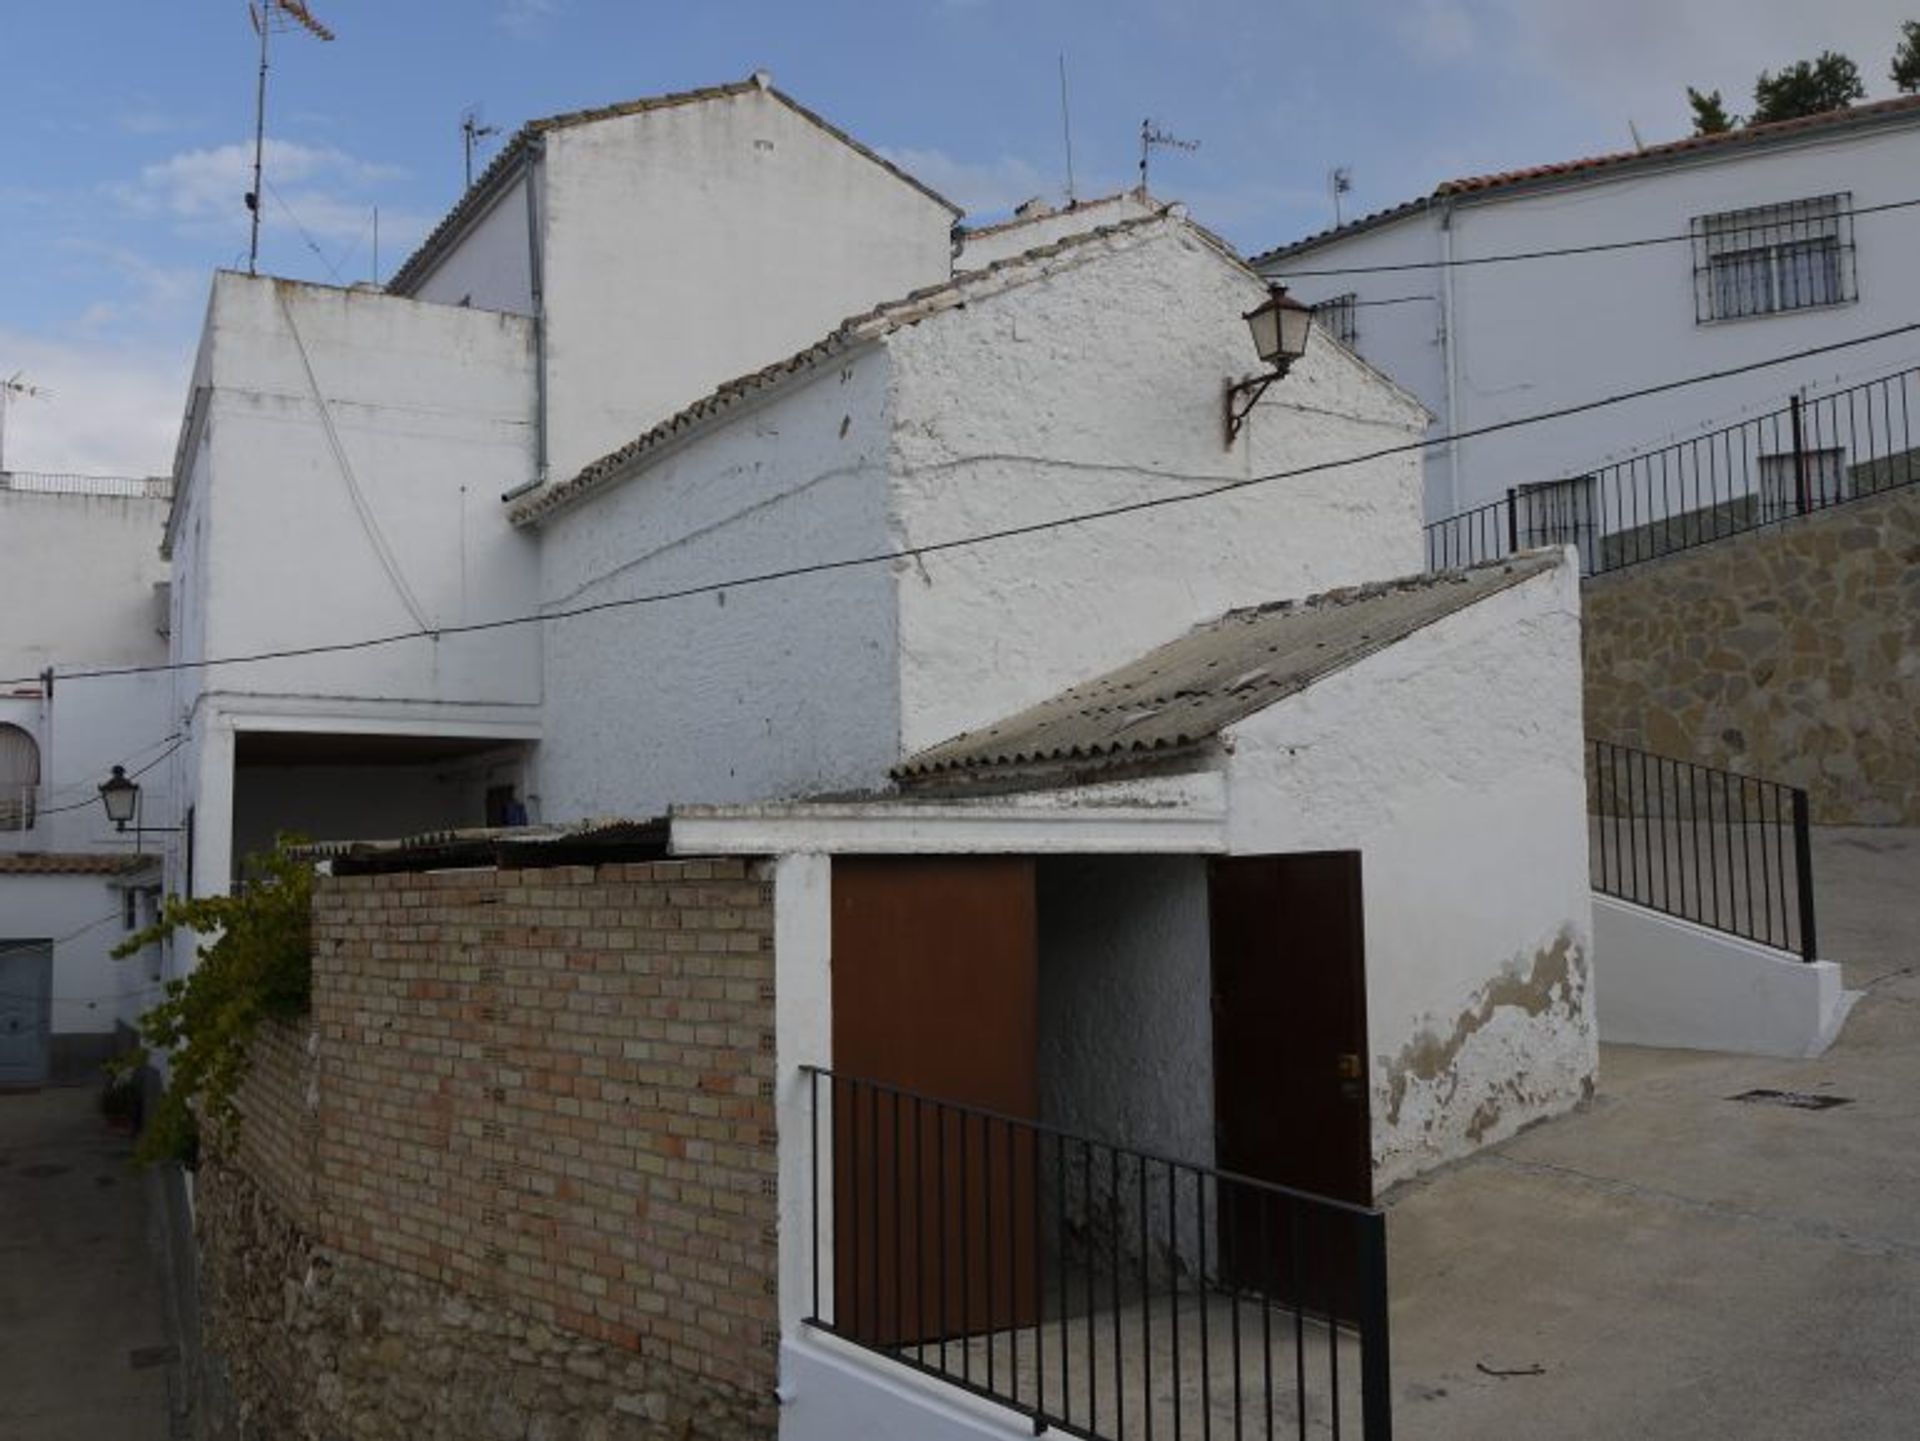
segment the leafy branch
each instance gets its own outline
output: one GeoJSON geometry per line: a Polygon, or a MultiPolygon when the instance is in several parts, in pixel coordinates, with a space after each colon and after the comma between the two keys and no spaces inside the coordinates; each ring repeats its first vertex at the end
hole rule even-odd
{"type": "Polygon", "coordinates": [[[289,854],[292,838],[282,836],[273,851],[247,858],[244,885],[236,895],[193,898],[169,897],[154,924],[127,938],[112,954],[120,958],[180,932],[211,938],[190,976],[168,982],[164,998],[140,1017],[136,1027],[143,1046],[126,1064],[140,1066],[154,1048],[168,1053],[170,1079],[139,1141],[135,1157],[146,1163],[171,1160],[195,1164],[203,1124],[216,1133],[233,1132],[240,1121],[234,1097],[246,1072],[251,1044],[264,1021],[296,1018],[307,1011],[311,995],[311,865],[289,854]]]}

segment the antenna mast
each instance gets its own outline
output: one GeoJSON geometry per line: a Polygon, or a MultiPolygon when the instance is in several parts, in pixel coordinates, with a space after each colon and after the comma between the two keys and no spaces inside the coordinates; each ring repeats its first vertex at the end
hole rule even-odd
{"type": "Polygon", "coordinates": [[[264,131],[270,36],[277,30],[300,28],[324,42],[336,38],[331,30],[311,14],[303,0],[249,0],[249,16],[261,41],[256,96],[256,126],[252,189],[245,195],[245,203],[251,214],[248,274],[257,274],[263,180],[264,131]]]}
{"type": "Polygon", "coordinates": [[[1156,127],[1149,117],[1142,122],[1140,135],[1141,141],[1140,175],[1139,194],[1143,200],[1149,196],[1148,180],[1151,152],[1157,148],[1193,152],[1199,148],[1201,142],[1180,139],[1171,134],[1156,127]]]}
{"type": "Polygon", "coordinates": [[[1333,204],[1335,229],[1339,228],[1343,222],[1341,197],[1352,190],[1351,168],[1346,166],[1337,166],[1330,170],[1328,178],[1329,188],[1333,204]]]}
{"type": "Polygon", "coordinates": [[[470,189],[473,183],[473,161],[478,142],[498,133],[498,126],[481,123],[478,106],[474,106],[463,112],[460,126],[463,136],[466,187],[470,189]]]}
{"type": "Polygon", "coordinates": [[[1067,76],[1067,70],[1064,53],[1060,53],[1059,60],[1060,97],[1062,115],[1066,168],[1066,196],[1069,207],[1076,203],[1067,76]]]}
{"type": "Polygon", "coordinates": [[[0,383],[0,474],[5,474],[4,448],[7,408],[13,397],[50,399],[53,393],[46,388],[27,383],[23,377],[25,372],[17,371],[0,383]]]}

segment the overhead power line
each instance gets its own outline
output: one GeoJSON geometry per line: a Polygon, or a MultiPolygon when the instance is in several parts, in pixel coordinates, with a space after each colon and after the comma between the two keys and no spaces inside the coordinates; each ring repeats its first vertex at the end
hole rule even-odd
{"type": "Polygon", "coordinates": [[[70,681],[193,670],[338,654],[422,640],[433,640],[566,620],[757,585],[929,556],[1024,537],[1116,517],[1194,503],[1269,483],[1318,474],[1540,424],[1920,332],[1920,321],[1849,339],[1651,385],[1435,437],[1425,437],[1348,456],[1222,483],[1187,493],[1155,497],[913,546],[738,575],[673,589],[490,620],[392,633],[382,636],[183,661],[71,671],[57,675],[57,680],[70,681]]]}
{"type": "MultiPolygon", "coordinates": [[[[1286,264],[1284,258],[1255,257],[1253,263],[1293,279],[1464,268],[1620,251],[1691,242],[1695,237],[1690,233],[1647,236],[1577,245],[1500,253],[1484,256],[1358,265],[1297,268],[1286,264]]],[[[1843,213],[1852,217],[1868,216],[1920,206],[1920,197],[1852,208],[1843,213]]]]}

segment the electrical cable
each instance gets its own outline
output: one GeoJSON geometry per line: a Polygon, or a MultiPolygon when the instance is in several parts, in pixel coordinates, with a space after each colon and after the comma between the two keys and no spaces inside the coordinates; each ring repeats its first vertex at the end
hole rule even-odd
{"type": "Polygon", "coordinates": [[[1912,322],[1866,335],[1646,386],[1436,437],[1427,437],[1330,460],[1221,483],[1178,495],[1159,496],[960,537],[838,559],[805,563],[654,592],[565,608],[344,641],[185,661],[81,670],[57,674],[56,680],[71,681],[194,670],[352,652],[421,640],[434,640],[566,620],[762,584],[928,556],[1058,530],[1095,521],[1187,504],[1277,481],[1318,474],[1522,428],[1920,332],[1920,322],[1912,322]]]}
{"type": "MultiPolygon", "coordinates": [[[[128,773],[128,779],[136,779],[156,767],[186,744],[186,736],[175,733],[174,744],[144,765],[128,773]]],[[[36,817],[55,815],[86,809],[99,803],[98,795],[55,807],[38,808],[34,813],[36,817]]]]}
{"type": "MultiPolygon", "coordinates": [[[[1691,233],[1658,235],[1473,257],[1345,266],[1302,268],[1289,267],[1271,251],[1255,256],[1249,263],[1292,278],[1394,273],[1471,267],[1621,251],[1694,241],[1695,236],[1691,233]]],[[[1868,216],[1920,206],[1920,197],[1857,207],[1841,213],[1849,217],[1868,216]]],[[[1318,241],[1302,241],[1302,245],[1322,243],[1332,232],[1318,241]]]]}

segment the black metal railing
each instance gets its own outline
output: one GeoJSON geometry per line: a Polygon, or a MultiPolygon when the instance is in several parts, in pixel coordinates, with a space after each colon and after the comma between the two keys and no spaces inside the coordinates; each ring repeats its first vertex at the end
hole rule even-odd
{"type": "Polygon", "coordinates": [[[1920,369],[1911,369],[1826,394],[1793,397],[1779,410],[1569,477],[1511,488],[1503,498],[1426,526],[1428,568],[1453,569],[1543,545],[1574,545],[1588,576],[1621,569],[1920,481],[1920,369]]]}
{"type": "Polygon", "coordinates": [[[1815,960],[1817,951],[1807,792],[1798,788],[1596,740],[1588,743],[1591,879],[1598,892],[1815,960]]]}
{"type": "Polygon", "coordinates": [[[1090,1439],[1347,1436],[1388,1441],[1391,1431],[1384,1216],[1379,1212],[866,1080],[807,1067],[812,1107],[812,1294],[807,1324],[1028,1416],[1035,1426],[1090,1439]]]}

